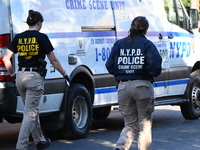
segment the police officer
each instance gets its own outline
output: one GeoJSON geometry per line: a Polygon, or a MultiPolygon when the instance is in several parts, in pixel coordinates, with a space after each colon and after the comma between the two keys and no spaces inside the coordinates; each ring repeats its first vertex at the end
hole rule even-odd
{"type": "Polygon", "coordinates": [[[46,55],[50,61],[53,66],[64,76],[69,79],[65,71],[56,57],[53,51],[54,49],[48,37],[44,34],[39,32],[42,27],[43,17],[40,12],[29,10],[29,12],[26,23],[27,23],[29,27],[28,30],[16,35],[11,43],[8,47],[3,59],[5,65],[8,71],[13,78],[15,77],[15,74],[10,60],[13,54],[18,53],[18,63],[19,69],[16,76],[16,81],[16,85],[25,105],[24,108],[23,119],[18,138],[16,149],[22,150],[26,150],[28,148],[29,136],[31,134],[33,138],[37,148],[37,150],[41,150],[45,149],[50,146],[50,139],[44,137],[42,133],[40,124],[39,115],[39,102],[44,90],[44,86],[45,66],[42,66],[46,55]]]}
{"type": "Polygon", "coordinates": [[[154,44],[145,37],[147,31],[149,26],[148,20],[142,16],[137,16],[132,22],[130,30],[128,36],[116,42],[113,47],[110,55],[106,63],[106,67],[109,73],[114,75],[115,79],[118,84],[118,97],[119,109],[123,116],[125,125],[121,133],[116,145],[115,150],[129,150],[135,135],[139,130],[138,147],[139,150],[149,150],[151,145],[152,139],[151,135],[152,129],[152,124],[151,115],[154,110],[154,93],[153,88],[151,83],[154,81],[153,77],[157,77],[161,72],[161,65],[162,59],[158,52],[158,51],[154,44]]]}

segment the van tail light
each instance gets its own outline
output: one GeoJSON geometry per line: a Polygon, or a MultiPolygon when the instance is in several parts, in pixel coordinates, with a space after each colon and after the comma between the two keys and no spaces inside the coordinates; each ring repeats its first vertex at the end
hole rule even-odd
{"type": "Polygon", "coordinates": [[[12,81],[12,79],[7,70],[5,67],[4,63],[3,62],[3,54],[4,54],[6,50],[6,46],[11,42],[10,35],[11,34],[2,34],[4,35],[0,35],[0,82],[8,82],[12,81]]]}
{"type": "Polygon", "coordinates": [[[10,36],[10,34],[2,34],[4,35],[0,35],[0,48],[5,47],[9,45],[11,41],[10,36]]]}
{"type": "Polygon", "coordinates": [[[12,81],[12,79],[8,72],[7,73],[7,68],[6,70],[5,66],[3,62],[3,58],[0,58],[0,82],[8,82],[12,81]]]}

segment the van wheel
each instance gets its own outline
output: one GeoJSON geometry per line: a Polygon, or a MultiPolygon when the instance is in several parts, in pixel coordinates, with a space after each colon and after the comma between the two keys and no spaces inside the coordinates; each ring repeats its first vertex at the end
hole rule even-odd
{"type": "Polygon", "coordinates": [[[106,119],[109,115],[111,110],[111,106],[106,106],[108,107],[94,108],[93,111],[93,119],[106,119]]]}
{"type": "Polygon", "coordinates": [[[191,79],[190,77],[190,81],[189,81],[186,93],[186,98],[190,100],[189,101],[185,103],[180,105],[181,110],[182,114],[183,115],[185,119],[198,119],[200,116],[200,78],[196,73],[191,79]]]}
{"type": "Polygon", "coordinates": [[[86,137],[90,129],[92,117],[92,105],[90,96],[88,90],[81,84],[72,84],[69,89],[66,104],[65,124],[64,128],[62,129],[61,130],[61,135],[64,137],[62,138],[73,139],[78,139],[86,137]]]}

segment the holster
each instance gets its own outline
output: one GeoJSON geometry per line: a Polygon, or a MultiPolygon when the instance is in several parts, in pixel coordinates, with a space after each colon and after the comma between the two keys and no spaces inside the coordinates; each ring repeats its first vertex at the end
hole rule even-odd
{"type": "Polygon", "coordinates": [[[46,66],[47,64],[47,62],[41,58],[38,60],[38,61],[40,65],[38,68],[38,72],[41,76],[45,77],[47,72],[46,66]]]}

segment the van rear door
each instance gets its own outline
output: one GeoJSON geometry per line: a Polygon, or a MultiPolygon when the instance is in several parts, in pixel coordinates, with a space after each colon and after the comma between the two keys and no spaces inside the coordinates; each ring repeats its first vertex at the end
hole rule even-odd
{"type": "Polygon", "coordinates": [[[10,43],[11,39],[10,22],[9,5],[9,1],[7,0],[4,0],[0,1],[0,32],[0,82],[7,82],[11,81],[11,77],[10,76],[6,70],[6,69],[2,60],[4,54],[6,50],[6,46],[10,43]]]}

